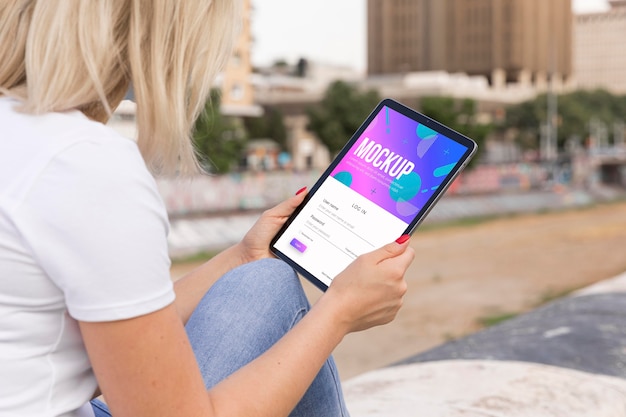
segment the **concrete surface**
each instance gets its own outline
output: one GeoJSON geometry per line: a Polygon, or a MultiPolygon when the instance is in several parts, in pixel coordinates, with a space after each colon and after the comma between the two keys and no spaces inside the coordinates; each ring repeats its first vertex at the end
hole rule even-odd
{"type": "Polygon", "coordinates": [[[431,417],[626,417],[626,272],[616,277],[594,285],[528,313],[464,338],[444,344],[431,350],[406,359],[398,365],[366,373],[345,382],[344,391],[352,417],[414,416],[431,417]]]}
{"type": "Polygon", "coordinates": [[[626,417],[626,381],[618,378],[595,375],[583,372],[538,364],[492,361],[441,361],[423,364],[415,364],[383,369],[358,376],[344,384],[345,398],[352,417],[506,417],[626,417]]]}
{"type": "Polygon", "coordinates": [[[571,295],[575,296],[581,296],[597,294],[618,293],[626,293],[626,272],[613,278],[605,280],[578,291],[577,291],[571,295]]]}
{"type": "Polygon", "coordinates": [[[402,361],[402,364],[453,359],[474,359],[523,361],[565,367],[589,372],[626,378],[626,293],[608,293],[564,298],[500,324],[458,340],[450,342],[402,361]]]}

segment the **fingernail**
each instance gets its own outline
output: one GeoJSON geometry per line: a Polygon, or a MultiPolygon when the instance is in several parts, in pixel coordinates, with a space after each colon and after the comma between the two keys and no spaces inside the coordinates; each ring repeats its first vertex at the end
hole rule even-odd
{"type": "Polygon", "coordinates": [[[410,237],[410,235],[406,234],[401,236],[396,240],[396,243],[401,244],[405,243],[410,237]]]}
{"type": "Polygon", "coordinates": [[[305,191],[308,188],[306,187],[307,186],[303,187],[296,192],[295,195],[298,195],[305,191]]]}

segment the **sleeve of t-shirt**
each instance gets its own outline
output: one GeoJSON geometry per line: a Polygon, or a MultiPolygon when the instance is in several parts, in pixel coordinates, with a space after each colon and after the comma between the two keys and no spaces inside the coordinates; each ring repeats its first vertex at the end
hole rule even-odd
{"type": "Polygon", "coordinates": [[[63,293],[69,314],[79,321],[111,321],[134,317],[155,311],[171,303],[175,297],[169,271],[170,264],[167,245],[168,222],[165,208],[153,178],[148,171],[134,142],[112,135],[113,137],[78,142],[67,147],[52,158],[27,193],[17,215],[18,228],[41,268],[63,293]]]}

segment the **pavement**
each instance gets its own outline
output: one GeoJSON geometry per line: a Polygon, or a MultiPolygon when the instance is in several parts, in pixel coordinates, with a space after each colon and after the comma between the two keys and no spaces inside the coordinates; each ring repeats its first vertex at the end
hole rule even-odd
{"type": "Polygon", "coordinates": [[[394,366],[366,373],[345,382],[344,388],[346,400],[352,417],[412,416],[429,417],[539,417],[626,416],[626,299],[626,272],[616,277],[591,286],[540,308],[464,338],[450,342],[402,361],[394,366]]]}
{"type": "Polygon", "coordinates": [[[626,381],[614,377],[598,376],[567,369],[527,363],[510,362],[453,360],[409,365],[367,373],[345,383],[344,393],[351,416],[358,417],[512,417],[624,417],[626,413],[626,381]]]}

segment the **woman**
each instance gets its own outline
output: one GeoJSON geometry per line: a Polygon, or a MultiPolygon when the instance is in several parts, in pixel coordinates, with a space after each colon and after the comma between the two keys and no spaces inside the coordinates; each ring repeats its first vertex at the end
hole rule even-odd
{"type": "Polygon", "coordinates": [[[342,273],[310,311],[294,271],[268,253],[269,240],[303,199],[304,191],[264,213],[242,241],[223,252],[172,286],[166,240],[168,225],[166,213],[149,170],[159,173],[191,173],[197,168],[190,137],[193,124],[208,97],[212,80],[230,52],[239,5],[232,0],[6,0],[0,3],[0,416],[214,416],[347,415],[331,353],[346,334],[389,322],[396,314],[406,288],[403,276],[414,255],[406,236],[358,259],[342,273]],[[138,143],[127,140],[103,125],[132,83],[137,101],[138,143]],[[107,403],[90,400],[101,391],[107,403]]]}

